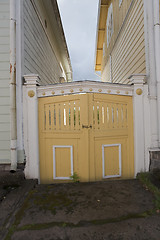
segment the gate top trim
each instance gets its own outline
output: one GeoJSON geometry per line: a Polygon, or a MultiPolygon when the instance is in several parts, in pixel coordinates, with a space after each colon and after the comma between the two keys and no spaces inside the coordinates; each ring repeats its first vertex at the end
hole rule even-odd
{"type": "Polygon", "coordinates": [[[92,81],[87,80],[83,81],[77,81],[65,83],[56,84],[52,85],[40,86],[37,88],[38,93],[38,97],[58,96],[63,95],[75,94],[86,93],[101,93],[106,94],[117,95],[132,96],[133,94],[133,86],[129,85],[118,84],[95,81],[92,81]]]}

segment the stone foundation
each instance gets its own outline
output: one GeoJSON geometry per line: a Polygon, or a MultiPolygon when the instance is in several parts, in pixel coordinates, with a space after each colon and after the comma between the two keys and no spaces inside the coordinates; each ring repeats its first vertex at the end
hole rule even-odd
{"type": "Polygon", "coordinates": [[[150,165],[149,169],[152,173],[155,169],[159,169],[160,171],[160,151],[150,151],[150,165]]]}

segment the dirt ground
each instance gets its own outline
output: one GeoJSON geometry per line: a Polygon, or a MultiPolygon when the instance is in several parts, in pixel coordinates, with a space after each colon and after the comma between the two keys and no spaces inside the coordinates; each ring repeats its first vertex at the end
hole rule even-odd
{"type": "Polygon", "coordinates": [[[42,185],[37,185],[35,189],[31,191],[18,212],[15,217],[15,220],[6,239],[7,240],[29,240],[27,239],[37,240],[90,240],[160,240],[160,214],[155,211],[155,200],[153,195],[137,180],[122,180],[118,181],[111,181],[91,183],[76,183],[64,184],[42,185]]]}

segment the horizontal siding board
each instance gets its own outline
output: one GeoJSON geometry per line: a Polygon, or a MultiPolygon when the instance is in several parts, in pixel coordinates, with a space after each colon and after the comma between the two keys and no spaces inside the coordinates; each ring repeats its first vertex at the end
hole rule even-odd
{"type": "Polygon", "coordinates": [[[42,26],[40,22],[30,1],[25,0],[24,3],[24,70],[25,74],[32,73],[36,73],[40,76],[41,82],[41,84],[48,84],[56,82],[59,82],[59,78],[61,75],[61,69],[54,52],[49,42],[42,26]]]}
{"type": "Polygon", "coordinates": [[[10,95],[9,88],[0,88],[0,96],[3,97],[9,97],[10,95]]]}
{"type": "Polygon", "coordinates": [[[4,140],[0,140],[0,150],[9,150],[10,148],[10,141],[4,140]]]}
{"type": "Polygon", "coordinates": [[[9,141],[10,139],[10,132],[1,132],[0,135],[0,141],[4,140],[5,141],[9,141]]]}
{"type": "Polygon", "coordinates": [[[122,61],[124,59],[129,58],[132,53],[136,51],[141,44],[144,46],[144,36],[143,27],[138,31],[137,29],[136,33],[131,40],[127,41],[127,42],[123,49],[122,50],[121,54],[118,57],[116,54],[116,60],[114,62],[113,67],[113,71],[122,64],[122,61]],[[121,64],[119,64],[120,62],[121,64]]]}
{"type": "Polygon", "coordinates": [[[9,12],[9,5],[7,4],[1,4],[0,2],[0,15],[1,13],[5,13],[9,12]]]}
{"type": "Polygon", "coordinates": [[[139,58],[141,59],[137,59],[137,61],[133,62],[131,67],[126,70],[128,71],[123,72],[123,74],[118,78],[120,79],[119,81],[117,77],[117,81],[114,82],[118,83],[122,83],[120,82],[124,80],[124,79],[128,79],[129,76],[135,73],[138,73],[136,71],[139,67],[140,66],[142,66],[140,65],[145,63],[145,62],[143,58],[139,58]],[[138,61],[138,65],[137,64],[138,61]]]}
{"type": "Polygon", "coordinates": [[[9,47],[9,38],[7,37],[2,37],[1,35],[0,40],[0,45],[4,45],[8,44],[9,47]]]}
{"type": "Polygon", "coordinates": [[[134,13],[136,12],[133,12],[133,16],[129,16],[128,19],[128,20],[125,25],[123,29],[121,30],[119,42],[118,40],[117,42],[114,49],[116,49],[116,46],[118,43],[119,47],[117,50],[117,54],[115,55],[119,55],[122,51],[122,50],[124,47],[126,43],[126,39],[131,40],[134,35],[136,35],[136,34],[135,30],[137,31],[139,31],[140,28],[142,28],[143,14],[143,8],[139,6],[141,8],[137,9],[136,8],[138,16],[134,13]],[[135,29],[135,27],[137,24],[138,30],[137,28],[135,29]]]}
{"type": "MultiPolygon", "coordinates": [[[[136,72],[143,73],[145,72],[146,67],[146,63],[142,61],[142,62],[137,68],[136,67],[134,71],[136,72]]],[[[125,84],[129,83],[129,79],[127,77],[124,81],[124,78],[121,82],[121,83],[125,84]]]]}
{"type": "Polygon", "coordinates": [[[9,1],[11,0],[0,0],[0,5],[9,5],[9,1]]]}
{"type": "Polygon", "coordinates": [[[3,81],[1,78],[0,81],[0,88],[5,88],[9,87],[9,79],[4,79],[3,77],[3,81]]]}
{"type": "MultiPolygon", "coordinates": [[[[40,50],[42,50],[39,45],[36,45],[36,40],[35,40],[34,39],[32,44],[30,40],[31,39],[29,35],[27,36],[26,36],[25,40],[26,46],[25,44],[25,49],[26,55],[29,55],[28,52],[31,52],[32,58],[35,59],[36,59],[36,65],[38,64],[41,68],[42,73],[47,76],[44,77],[51,79],[52,78],[52,74],[50,73],[50,69],[51,67],[53,71],[56,66],[54,66],[54,64],[49,63],[49,59],[45,59],[46,63],[46,67],[44,70],[43,67],[44,55],[42,51],[40,50]],[[33,42],[35,41],[35,43],[33,42]],[[33,47],[32,45],[33,43],[33,47]]],[[[50,80],[49,83],[51,83],[50,80]]]]}
{"type": "Polygon", "coordinates": [[[125,40],[121,40],[118,44],[119,47],[115,46],[115,48],[112,53],[113,58],[116,54],[116,58],[115,65],[117,61],[118,61],[119,57],[125,56],[124,55],[128,49],[132,47],[132,45],[134,42],[139,40],[138,37],[143,35],[143,42],[144,40],[144,33],[143,22],[143,18],[139,18],[139,20],[138,20],[136,29],[130,29],[130,32],[128,32],[128,35],[125,35],[125,32],[125,31],[122,32],[125,36],[125,40]]]}
{"type": "MultiPolygon", "coordinates": [[[[9,106],[10,104],[10,98],[8,97],[0,97],[0,106],[9,106]]],[[[0,85],[0,87],[1,87],[1,86],[0,85]]]]}
{"type": "Polygon", "coordinates": [[[8,12],[0,12],[0,20],[4,20],[9,21],[10,13],[8,12]]]}
{"type": "Polygon", "coordinates": [[[6,71],[9,70],[9,62],[0,62],[0,70],[1,70],[5,71],[6,69],[6,71]]]}
{"type": "Polygon", "coordinates": [[[1,164],[6,163],[10,163],[10,151],[8,150],[9,151],[5,150],[0,150],[0,162],[1,164]]]}
{"type": "Polygon", "coordinates": [[[0,30],[0,37],[9,37],[9,29],[7,28],[2,29],[4,30],[0,30]]]}
{"type": "Polygon", "coordinates": [[[8,19],[1,19],[0,23],[0,27],[1,29],[5,28],[9,28],[10,23],[8,19]]]}
{"type": "MultiPolygon", "coordinates": [[[[0,123],[9,123],[10,121],[10,115],[8,114],[2,114],[4,115],[0,114],[0,123]]],[[[0,134],[1,136],[1,132],[0,134]]]]}
{"type": "Polygon", "coordinates": [[[52,76],[50,72],[50,70],[48,66],[47,66],[45,70],[43,67],[43,66],[42,62],[39,57],[37,58],[36,59],[36,54],[35,52],[31,54],[31,56],[28,54],[29,47],[26,47],[28,50],[25,50],[25,51],[27,58],[26,58],[32,65],[36,71],[37,72],[41,71],[42,72],[42,76],[47,79],[47,84],[48,83],[51,83],[48,79],[50,79],[52,76]]]}
{"type": "Polygon", "coordinates": [[[0,123],[0,131],[2,132],[6,132],[10,130],[10,124],[8,123],[0,123]]]}
{"type": "MultiPolygon", "coordinates": [[[[0,115],[7,114],[11,113],[10,112],[10,107],[8,106],[2,105],[4,106],[0,106],[0,115]]],[[[0,99],[1,99],[1,98],[0,97],[0,99]]]]}
{"type": "Polygon", "coordinates": [[[9,99],[10,92],[9,88],[10,66],[10,56],[9,58],[10,52],[10,39],[9,35],[10,29],[9,31],[10,24],[9,15],[10,7],[9,0],[0,0],[0,164],[5,163],[10,163],[10,110],[10,97],[9,99]]]}
{"type": "Polygon", "coordinates": [[[108,59],[108,61],[105,68],[104,69],[103,73],[102,74],[102,81],[106,82],[110,82],[110,62],[108,59]]]}
{"type": "Polygon", "coordinates": [[[0,53],[4,53],[2,54],[6,53],[9,53],[10,50],[9,45],[0,45],[0,53]]]}
{"type": "MultiPolygon", "coordinates": [[[[144,31],[144,16],[143,1],[141,0],[135,0],[133,5],[131,10],[130,8],[130,12],[123,27],[120,32],[117,40],[112,51],[113,52],[107,53],[112,55],[112,76],[113,82],[120,83],[129,83],[128,77],[132,74],[135,73],[144,73],[146,72],[145,61],[145,54],[144,31]]],[[[107,69],[107,73],[105,73],[105,78],[107,81],[110,75],[110,70],[108,66],[107,69]]],[[[106,66],[109,64],[109,59],[105,62],[106,66]]]]}
{"type": "Polygon", "coordinates": [[[116,79],[117,75],[119,75],[120,71],[124,70],[123,71],[123,72],[130,67],[132,67],[132,63],[133,61],[137,63],[138,59],[142,57],[144,57],[145,53],[145,49],[144,44],[142,41],[140,45],[136,44],[136,47],[133,47],[130,52],[126,55],[124,59],[119,61],[121,63],[117,69],[116,68],[113,75],[116,79]]]}

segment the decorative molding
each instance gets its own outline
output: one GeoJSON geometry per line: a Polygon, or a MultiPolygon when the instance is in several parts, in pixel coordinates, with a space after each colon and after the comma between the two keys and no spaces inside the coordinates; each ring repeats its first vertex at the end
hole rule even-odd
{"type": "Polygon", "coordinates": [[[71,180],[70,177],[62,177],[64,176],[58,177],[56,175],[56,153],[55,155],[56,148],[70,148],[70,152],[71,168],[71,174],[69,175],[73,175],[73,146],[71,145],[72,146],[68,145],[53,145],[53,179],[62,180],[71,180]]]}
{"type": "Polygon", "coordinates": [[[134,87],[130,85],[122,84],[109,83],[105,82],[91,81],[86,81],[88,80],[84,81],[78,81],[65,83],[53,84],[54,85],[41,86],[37,87],[38,95],[38,97],[46,97],[56,95],[54,96],[63,95],[75,94],[84,93],[98,93],[105,94],[120,95],[133,96],[133,92],[134,87]],[[42,94],[45,92],[45,95],[42,94]]]}
{"type": "Polygon", "coordinates": [[[144,74],[132,74],[128,79],[130,80],[130,84],[135,84],[133,85],[138,84],[144,85],[142,84],[146,83],[146,75],[144,74]]]}
{"type": "Polygon", "coordinates": [[[29,90],[31,91],[28,91],[28,96],[31,98],[35,96],[35,92],[33,90],[29,90]]]}
{"type": "Polygon", "coordinates": [[[39,86],[40,85],[39,81],[40,79],[39,75],[35,74],[27,74],[29,75],[25,75],[23,76],[25,83],[24,81],[24,85],[31,86],[39,86]]]}
{"type": "Polygon", "coordinates": [[[102,164],[103,178],[110,178],[117,177],[121,177],[121,144],[104,144],[106,145],[102,145],[102,164]],[[107,175],[106,177],[105,172],[105,163],[104,148],[107,147],[113,147],[116,146],[119,148],[119,155],[118,153],[119,159],[119,174],[115,175],[107,175]]]}
{"type": "Polygon", "coordinates": [[[143,93],[142,89],[138,88],[136,91],[137,96],[138,95],[141,95],[143,93]]]}

